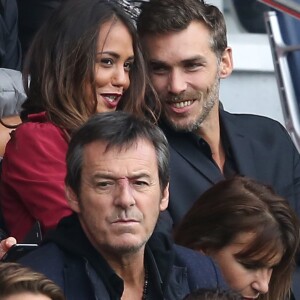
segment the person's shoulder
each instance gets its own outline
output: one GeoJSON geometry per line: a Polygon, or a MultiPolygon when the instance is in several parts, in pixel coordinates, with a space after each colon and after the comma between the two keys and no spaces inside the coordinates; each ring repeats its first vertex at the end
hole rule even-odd
{"type": "Polygon", "coordinates": [[[210,269],[214,264],[212,260],[209,256],[203,255],[202,253],[176,244],[174,244],[175,258],[176,256],[177,261],[180,261],[188,265],[190,265],[194,268],[194,264],[200,264],[204,266],[208,266],[210,269]]]}
{"type": "Polygon", "coordinates": [[[225,111],[221,112],[221,116],[227,120],[231,120],[239,123],[236,125],[243,124],[247,124],[251,123],[251,125],[257,126],[261,126],[262,124],[267,125],[273,126],[274,125],[280,127],[284,127],[278,121],[265,116],[251,114],[241,113],[232,113],[225,111]]]}
{"type": "Polygon", "coordinates": [[[231,113],[224,111],[221,115],[223,119],[235,122],[236,126],[249,126],[249,125],[254,128],[260,128],[261,130],[270,128],[274,128],[274,126],[279,129],[280,128],[281,130],[285,130],[283,125],[278,121],[265,116],[256,115],[250,114],[245,114],[231,113]]]}
{"type": "Polygon", "coordinates": [[[53,140],[54,137],[57,136],[65,137],[63,130],[51,122],[47,120],[46,116],[45,118],[45,113],[38,113],[40,114],[29,115],[29,120],[20,124],[12,135],[17,137],[18,138],[22,138],[26,140],[32,138],[36,140],[41,137],[44,140],[53,140]]]}
{"type": "Polygon", "coordinates": [[[211,257],[205,255],[197,251],[178,245],[174,244],[175,258],[175,264],[183,266],[187,269],[188,278],[190,286],[196,287],[199,286],[228,288],[222,276],[218,267],[214,262],[211,257]]]}
{"type": "Polygon", "coordinates": [[[21,258],[18,262],[29,266],[50,265],[54,262],[58,263],[63,257],[63,253],[61,249],[54,243],[47,243],[45,244],[40,246],[36,249],[30,252],[21,258]]]}
{"type": "Polygon", "coordinates": [[[62,250],[54,243],[47,243],[47,244],[40,246],[35,250],[32,251],[17,261],[21,264],[31,268],[36,271],[40,272],[44,274],[53,280],[59,278],[63,268],[64,264],[64,254],[62,250]]]}
{"type": "Polygon", "coordinates": [[[59,162],[65,161],[65,155],[68,145],[68,140],[67,136],[63,130],[52,123],[48,121],[38,120],[30,120],[20,124],[15,130],[10,132],[10,137],[5,148],[4,158],[7,160],[13,161],[18,164],[23,160],[27,166],[27,161],[32,166],[32,160],[40,167],[40,162],[43,161],[44,163],[59,162]],[[25,156],[32,158],[36,158],[28,161],[23,159],[25,156]]]}
{"type": "Polygon", "coordinates": [[[257,138],[261,137],[262,138],[274,138],[275,140],[284,138],[290,140],[289,135],[284,126],[278,121],[265,116],[256,115],[250,114],[243,114],[231,113],[224,111],[221,114],[221,118],[226,127],[230,129],[234,129],[234,131],[251,136],[255,136],[257,138]]]}

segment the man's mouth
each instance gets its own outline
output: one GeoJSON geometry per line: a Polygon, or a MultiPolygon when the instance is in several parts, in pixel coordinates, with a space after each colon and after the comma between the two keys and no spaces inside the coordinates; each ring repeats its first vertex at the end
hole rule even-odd
{"type": "Polygon", "coordinates": [[[123,226],[129,226],[127,225],[131,226],[135,224],[136,224],[140,223],[136,220],[134,219],[119,219],[117,220],[113,222],[112,221],[112,225],[123,226]]]}
{"type": "Polygon", "coordinates": [[[186,101],[176,102],[170,103],[171,105],[172,106],[176,108],[182,108],[192,105],[194,102],[194,100],[190,100],[186,101]]]}

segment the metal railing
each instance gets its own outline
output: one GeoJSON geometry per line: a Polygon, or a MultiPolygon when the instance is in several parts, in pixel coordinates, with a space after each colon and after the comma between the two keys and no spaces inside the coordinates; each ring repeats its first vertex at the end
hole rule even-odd
{"type": "Polygon", "coordinates": [[[287,56],[289,53],[300,50],[300,45],[287,45],[283,40],[276,12],[271,11],[265,13],[265,19],[267,31],[271,48],[275,71],[280,97],[286,128],[294,142],[297,149],[300,153],[300,109],[294,87],[287,56]]]}

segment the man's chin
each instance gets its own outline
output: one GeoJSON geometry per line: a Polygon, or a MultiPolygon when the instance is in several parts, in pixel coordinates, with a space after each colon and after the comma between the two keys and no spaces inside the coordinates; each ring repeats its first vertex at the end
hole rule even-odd
{"type": "Polygon", "coordinates": [[[125,243],[127,244],[119,244],[114,246],[112,250],[114,252],[120,256],[123,256],[137,253],[144,247],[145,243],[135,244],[125,243]]]}
{"type": "Polygon", "coordinates": [[[168,118],[165,117],[164,120],[172,129],[178,132],[192,132],[198,129],[199,127],[199,125],[193,121],[184,120],[176,120],[168,118]]]}

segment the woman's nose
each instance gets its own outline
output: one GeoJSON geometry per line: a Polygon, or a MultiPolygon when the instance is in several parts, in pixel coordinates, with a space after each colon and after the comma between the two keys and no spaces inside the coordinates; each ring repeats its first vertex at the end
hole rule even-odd
{"type": "Polygon", "coordinates": [[[272,272],[272,270],[270,269],[265,269],[265,268],[257,271],[255,278],[253,281],[252,286],[256,291],[262,294],[266,294],[268,292],[269,288],[269,284],[272,272]]]}
{"type": "Polygon", "coordinates": [[[119,66],[121,67],[116,68],[115,72],[114,72],[112,80],[112,84],[115,86],[120,86],[124,88],[125,89],[127,89],[129,85],[130,81],[129,80],[129,72],[125,70],[123,66],[119,66]]]}

